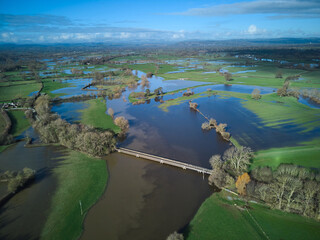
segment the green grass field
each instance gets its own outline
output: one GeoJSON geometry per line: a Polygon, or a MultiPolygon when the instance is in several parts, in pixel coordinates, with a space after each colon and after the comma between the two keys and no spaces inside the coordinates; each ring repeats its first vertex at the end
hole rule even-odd
{"type": "Polygon", "coordinates": [[[83,229],[82,224],[86,214],[89,209],[101,196],[106,186],[108,176],[106,162],[105,160],[88,157],[87,155],[73,151],[66,150],[68,155],[62,159],[58,167],[54,169],[53,174],[58,178],[58,186],[52,200],[50,213],[41,235],[41,239],[66,239],[70,240],[74,239],[78,239],[83,229]],[[81,200],[83,212],[81,216],[79,201],[81,200]]]}
{"type": "Polygon", "coordinates": [[[39,83],[31,83],[33,84],[17,85],[13,85],[9,87],[0,87],[0,101],[9,101],[13,99],[21,97],[21,98],[25,98],[29,96],[28,95],[35,91],[39,91],[41,87],[41,84],[39,83]]]}
{"type": "Polygon", "coordinates": [[[276,170],[279,164],[284,163],[290,163],[306,167],[311,167],[320,168],[319,154],[320,152],[320,139],[318,138],[313,141],[302,143],[301,146],[289,147],[279,148],[275,148],[264,150],[258,151],[251,165],[251,169],[261,166],[269,166],[276,170]]]}
{"type": "Polygon", "coordinates": [[[85,102],[89,103],[89,107],[83,110],[81,110],[82,114],[81,121],[84,124],[92,126],[96,128],[113,130],[115,133],[119,133],[121,131],[119,127],[115,125],[112,118],[106,112],[106,102],[103,98],[100,98],[96,99],[92,99],[85,102]]]}
{"type": "MultiPolygon", "coordinates": [[[[262,95],[261,100],[254,100],[251,98],[251,94],[221,91],[214,91],[221,98],[227,98],[232,97],[239,98],[243,106],[257,115],[265,126],[269,127],[278,128],[288,125],[293,125],[302,132],[310,131],[320,126],[320,109],[312,108],[303,104],[298,102],[296,98],[292,97],[280,97],[275,93],[262,95]]],[[[170,101],[167,101],[158,107],[167,112],[170,106],[177,105],[190,100],[202,97],[206,97],[213,92],[205,92],[196,94],[189,97],[180,97],[170,101]]]]}
{"type": "Polygon", "coordinates": [[[46,93],[47,94],[51,97],[55,97],[63,95],[64,94],[55,94],[51,92],[53,91],[62,88],[68,87],[71,85],[67,83],[61,83],[58,81],[53,82],[52,79],[45,79],[44,81],[43,79],[44,87],[42,90],[42,93],[46,93]]]}
{"type": "MultiPolygon", "coordinates": [[[[265,126],[277,128],[282,127],[289,124],[294,125],[298,128],[303,132],[312,130],[320,126],[320,120],[319,116],[320,112],[320,109],[311,108],[303,104],[298,102],[296,98],[292,97],[280,97],[275,93],[273,94],[263,95],[261,99],[257,101],[255,100],[248,100],[242,102],[243,106],[257,115],[262,121],[265,126]]],[[[244,96],[247,100],[250,95],[244,96]]]]}
{"type": "Polygon", "coordinates": [[[260,63],[255,67],[238,67],[234,66],[230,67],[229,64],[219,65],[213,65],[205,66],[205,69],[201,70],[202,69],[193,70],[180,73],[164,74],[167,72],[159,72],[159,76],[167,80],[181,79],[181,78],[194,81],[210,82],[220,84],[226,83],[224,76],[223,76],[218,73],[211,73],[203,74],[203,72],[210,71],[214,71],[221,67],[228,70],[232,75],[232,80],[228,83],[232,84],[249,85],[272,87],[278,88],[282,86],[284,81],[286,77],[294,75],[301,75],[302,81],[292,81],[291,86],[292,87],[300,88],[305,87],[314,87],[318,88],[320,81],[319,77],[320,73],[319,71],[306,71],[298,69],[289,69],[279,68],[272,64],[264,63],[260,63]],[[281,71],[283,75],[283,78],[275,78],[275,74],[277,71],[281,71]],[[255,72],[237,73],[238,71],[255,70],[257,71],[255,72]]]}
{"type": "Polygon", "coordinates": [[[267,239],[262,231],[265,232],[269,239],[288,239],[292,240],[297,239],[320,239],[320,223],[314,220],[305,218],[301,216],[283,212],[276,210],[271,210],[266,207],[256,204],[250,203],[250,216],[246,210],[242,210],[236,207],[244,205],[244,202],[234,199],[235,195],[229,195],[227,192],[213,193],[201,206],[197,213],[191,222],[188,229],[184,234],[187,240],[199,239],[203,240],[220,239],[267,239]],[[258,222],[260,227],[256,226],[258,222]]]}
{"type": "MultiPolygon", "coordinates": [[[[156,65],[152,63],[147,63],[149,64],[136,64],[128,65],[128,67],[135,70],[139,70],[145,73],[151,72],[154,73],[156,72],[156,65]]],[[[174,71],[178,70],[178,68],[172,65],[166,64],[162,64],[160,65],[159,66],[158,73],[157,75],[165,73],[172,71],[174,71]]]]}
{"type": "Polygon", "coordinates": [[[1,113],[0,115],[0,132],[1,134],[4,130],[6,126],[6,122],[1,113]]]}
{"type": "Polygon", "coordinates": [[[12,127],[10,133],[11,134],[14,136],[18,136],[20,134],[30,126],[30,124],[28,120],[27,120],[23,111],[13,110],[7,112],[10,118],[12,123],[12,127]]]}

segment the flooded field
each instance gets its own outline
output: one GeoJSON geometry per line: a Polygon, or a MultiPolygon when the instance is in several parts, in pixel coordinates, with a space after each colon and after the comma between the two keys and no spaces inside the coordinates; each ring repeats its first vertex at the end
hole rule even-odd
{"type": "MultiPolygon", "coordinates": [[[[243,105],[244,99],[223,94],[232,93],[251,94],[254,89],[258,89],[263,96],[276,92],[277,88],[256,85],[226,84],[204,81],[194,81],[182,79],[166,80],[161,77],[154,75],[148,79],[148,86],[138,86],[126,89],[119,98],[106,98],[106,108],[114,109],[114,117],[123,116],[128,119],[130,127],[125,139],[118,142],[117,146],[131,149],[203,167],[210,168],[209,159],[212,155],[218,154],[222,155],[232,144],[226,141],[215,131],[202,131],[201,126],[206,120],[202,115],[190,109],[187,99],[178,104],[170,106],[165,110],[160,108],[161,102],[166,102],[183,97],[183,93],[189,90],[200,96],[192,101],[197,103],[200,111],[208,118],[214,118],[220,123],[227,123],[227,129],[240,145],[247,146],[256,151],[270,148],[295,146],[299,143],[309,141],[320,134],[320,126],[316,126],[312,131],[302,131],[297,125],[287,124],[280,128],[266,126],[262,119],[243,105]],[[133,105],[128,98],[132,92],[144,92],[148,88],[151,92],[161,87],[166,95],[147,100],[145,104],[133,105]],[[218,91],[211,96],[204,93],[209,91],[218,91]]],[[[88,212],[84,222],[84,230],[80,239],[164,239],[172,232],[183,229],[190,222],[204,200],[219,189],[208,185],[207,176],[176,168],[170,167],[117,153],[105,157],[108,166],[109,178],[104,194],[88,212]]],[[[6,239],[39,238],[50,207],[51,200],[56,188],[55,178],[51,175],[52,169],[59,164],[59,159],[64,153],[63,148],[49,146],[25,148],[23,140],[1,153],[0,165],[3,170],[19,170],[26,166],[37,170],[36,182],[12,198],[0,211],[0,238],[6,239]],[[33,204],[40,199],[40,204],[33,204]],[[20,232],[14,232],[17,227],[20,232]]],[[[86,101],[53,103],[51,110],[70,123],[80,122],[82,118],[82,111],[90,106],[86,101]]],[[[92,82],[93,78],[71,78],[61,82],[70,84],[71,86],[53,90],[51,94],[59,94],[62,99],[81,95],[97,94],[97,87],[90,87],[89,91],[82,88],[92,82]]],[[[195,59],[167,60],[171,64],[188,64],[187,68],[179,66],[178,70],[165,73],[176,74],[203,68],[203,66],[195,66],[205,62],[195,59]]],[[[231,65],[237,62],[214,60],[207,63],[229,67],[240,67],[245,69],[233,74],[255,73],[259,70],[245,70],[257,65],[231,65]]],[[[300,98],[299,102],[309,107],[318,108],[308,99],[300,98]]],[[[204,69],[200,74],[207,75],[220,74],[216,71],[208,71],[204,69]]],[[[146,72],[132,70],[140,80],[146,72]]],[[[49,68],[56,64],[50,59],[46,59],[49,68]]],[[[67,74],[71,74],[71,70],[63,70],[67,74]]],[[[33,137],[37,139],[37,134],[33,132],[33,137]]],[[[227,72],[227,68],[219,71],[227,72]]]]}

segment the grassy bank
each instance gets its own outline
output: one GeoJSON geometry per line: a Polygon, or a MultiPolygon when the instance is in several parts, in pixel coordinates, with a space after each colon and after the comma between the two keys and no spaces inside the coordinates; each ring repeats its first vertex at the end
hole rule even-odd
{"type": "Polygon", "coordinates": [[[242,201],[234,199],[235,196],[227,194],[226,192],[220,192],[212,195],[204,202],[191,222],[189,227],[185,233],[187,240],[200,239],[206,240],[207,239],[266,239],[266,237],[262,231],[264,231],[269,238],[270,239],[318,239],[320,236],[320,223],[313,220],[302,217],[298,215],[286,213],[276,210],[271,210],[266,207],[256,204],[250,203],[250,214],[242,208],[238,208],[245,204],[242,201]]]}
{"type": "Polygon", "coordinates": [[[30,124],[28,120],[27,120],[23,111],[13,110],[12,111],[8,111],[8,114],[10,118],[12,123],[12,127],[10,131],[10,134],[14,135],[12,136],[17,136],[20,134],[30,126],[30,124]]]}
{"type": "Polygon", "coordinates": [[[5,119],[1,113],[0,115],[0,133],[2,133],[6,128],[7,124],[5,120],[5,119]]]}
{"type": "Polygon", "coordinates": [[[39,91],[41,87],[41,84],[39,83],[33,83],[31,84],[18,85],[14,85],[7,87],[1,87],[0,90],[0,101],[9,101],[13,99],[20,98],[25,98],[29,96],[32,92],[39,91]]]}
{"type": "Polygon", "coordinates": [[[128,65],[128,68],[141,71],[145,73],[152,72],[150,73],[156,74],[157,71],[157,75],[160,74],[162,74],[173,71],[177,71],[178,69],[177,67],[172,65],[166,64],[162,64],[158,65],[159,67],[159,69],[157,69],[157,66],[153,63],[149,63],[145,64],[136,64],[128,65]]]}
{"type": "Polygon", "coordinates": [[[68,87],[70,87],[70,84],[68,83],[60,83],[59,80],[53,81],[50,79],[44,79],[43,82],[44,86],[42,90],[42,93],[46,93],[47,94],[51,97],[55,97],[65,95],[63,94],[56,94],[52,93],[52,91],[63,88],[68,87]]]}
{"type": "Polygon", "coordinates": [[[320,152],[320,139],[316,139],[316,140],[309,142],[301,144],[301,146],[290,147],[278,148],[274,148],[266,150],[262,150],[257,152],[251,167],[253,169],[259,166],[269,166],[275,169],[279,164],[284,163],[290,163],[306,167],[311,167],[320,168],[319,154],[320,152]]]}
{"type": "Polygon", "coordinates": [[[88,157],[87,155],[73,151],[68,151],[67,156],[62,159],[58,167],[54,169],[53,174],[58,178],[58,187],[53,197],[49,216],[41,235],[41,239],[76,239],[80,236],[82,229],[82,224],[86,213],[89,209],[101,196],[105,188],[108,176],[105,160],[88,157]],[[81,200],[83,212],[82,216],[80,212],[79,200],[81,200]]]}
{"type": "Polygon", "coordinates": [[[89,107],[83,110],[81,110],[82,114],[81,121],[84,124],[92,126],[96,128],[99,128],[107,130],[108,129],[112,130],[116,133],[120,133],[120,128],[114,124],[113,119],[107,114],[106,113],[106,102],[105,100],[101,98],[96,98],[98,99],[92,99],[85,102],[89,103],[89,107]]]}

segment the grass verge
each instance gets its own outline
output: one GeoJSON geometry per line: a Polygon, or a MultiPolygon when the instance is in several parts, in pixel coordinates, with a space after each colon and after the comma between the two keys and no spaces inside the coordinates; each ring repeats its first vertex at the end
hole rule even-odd
{"type": "Polygon", "coordinates": [[[16,110],[12,110],[7,112],[10,118],[12,123],[12,127],[10,131],[10,135],[11,133],[13,136],[17,136],[20,134],[30,126],[30,124],[28,120],[27,120],[23,111],[16,110]]]}
{"type": "Polygon", "coordinates": [[[64,157],[58,167],[55,168],[53,173],[58,178],[58,186],[52,200],[50,213],[41,235],[41,239],[77,239],[80,235],[82,231],[82,224],[86,213],[89,209],[100,197],[104,191],[107,182],[108,174],[105,160],[93,158],[78,152],[68,150],[68,155],[64,157]],[[79,201],[81,200],[83,212],[81,216],[79,201]]]}
{"type": "Polygon", "coordinates": [[[0,101],[9,101],[13,99],[20,98],[25,98],[29,96],[32,92],[39,91],[40,87],[41,89],[41,84],[39,83],[34,83],[30,84],[18,85],[14,85],[7,87],[1,87],[0,90],[0,101]]]}
{"type": "Polygon", "coordinates": [[[200,239],[206,240],[207,239],[267,239],[266,235],[271,239],[319,239],[320,235],[320,223],[310,219],[294,214],[282,212],[278,210],[273,210],[261,205],[250,203],[249,213],[243,208],[244,202],[225,192],[213,193],[202,205],[193,219],[185,233],[187,240],[200,239]]]}
{"type": "Polygon", "coordinates": [[[90,125],[96,128],[99,128],[107,130],[108,129],[113,131],[118,134],[121,130],[118,126],[114,124],[113,119],[107,114],[106,113],[106,102],[105,100],[101,98],[96,98],[98,99],[92,99],[85,102],[89,103],[89,107],[83,110],[81,110],[82,114],[81,121],[83,124],[90,125]]]}

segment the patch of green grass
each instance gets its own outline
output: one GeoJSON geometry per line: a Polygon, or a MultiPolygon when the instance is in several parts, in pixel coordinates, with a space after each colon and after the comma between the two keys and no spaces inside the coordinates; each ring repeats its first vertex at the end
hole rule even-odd
{"type": "MultiPolygon", "coordinates": [[[[292,125],[294,126],[303,132],[311,131],[320,126],[320,109],[310,108],[310,107],[298,102],[296,98],[292,97],[280,97],[275,93],[262,95],[261,100],[255,100],[251,98],[251,94],[247,94],[234,92],[220,91],[213,91],[221,98],[226,98],[233,97],[241,99],[241,104],[246,108],[256,114],[261,120],[264,126],[276,128],[280,128],[286,125],[292,125]]],[[[206,97],[214,92],[205,91],[188,97],[179,97],[171,101],[167,101],[158,107],[165,111],[168,111],[168,107],[181,104],[188,100],[190,100],[202,97],[206,97]]]]}
{"type": "MultiPolygon", "coordinates": [[[[135,70],[139,70],[145,73],[151,72],[154,74],[155,74],[157,69],[155,64],[151,63],[146,63],[148,64],[136,64],[128,65],[128,67],[135,70]]],[[[171,71],[175,71],[179,69],[175,66],[167,64],[160,64],[159,67],[157,74],[157,75],[160,74],[166,73],[171,71]]]]}
{"type": "Polygon", "coordinates": [[[6,127],[6,125],[7,125],[5,120],[2,115],[1,113],[0,116],[0,133],[2,133],[6,127]]]}
{"type": "Polygon", "coordinates": [[[116,133],[118,133],[121,131],[119,127],[118,126],[114,124],[112,117],[107,114],[106,111],[107,110],[106,106],[106,102],[105,100],[101,98],[96,98],[98,99],[92,99],[85,102],[89,103],[89,107],[83,110],[81,110],[82,113],[81,122],[87,125],[93,126],[93,127],[108,130],[106,129],[112,130],[116,133]]]}
{"type": "Polygon", "coordinates": [[[262,95],[262,98],[259,100],[255,100],[251,98],[251,94],[247,94],[231,92],[216,91],[220,97],[234,97],[242,99],[241,104],[246,108],[256,114],[261,120],[264,126],[276,128],[280,128],[286,125],[293,125],[297,128],[304,132],[310,131],[320,126],[320,109],[310,108],[310,107],[298,102],[296,98],[292,97],[280,97],[275,93],[262,95]]]}
{"type": "Polygon", "coordinates": [[[314,87],[318,88],[319,80],[319,71],[311,71],[313,72],[298,70],[300,69],[280,69],[273,65],[260,63],[257,67],[227,67],[227,65],[212,65],[206,66],[206,69],[200,70],[199,69],[180,73],[165,74],[165,73],[159,72],[159,76],[164,78],[165,80],[184,79],[195,81],[218,83],[223,84],[228,83],[232,84],[249,85],[261,86],[270,87],[280,88],[283,84],[286,77],[294,75],[302,75],[300,76],[306,79],[303,81],[291,81],[291,87],[301,88],[304,87],[314,87]],[[233,73],[231,82],[226,82],[224,77],[218,73],[211,73],[203,74],[203,72],[216,70],[216,69],[222,67],[233,73]],[[275,73],[280,70],[283,74],[283,78],[275,78],[275,73]],[[256,72],[237,73],[235,72],[241,71],[245,71],[248,70],[256,70],[256,72]]]}
{"type": "Polygon", "coordinates": [[[81,153],[67,150],[68,154],[59,164],[59,166],[54,169],[53,174],[58,178],[58,186],[52,200],[50,213],[41,235],[41,239],[78,239],[82,231],[82,227],[83,221],[87,212],[90,208],[100,197],[103,193],[106,186],[108,176],[106,164],[105,160],[93,158],[81,153]],[[81,200],[83,215],[81,215],[79,201],[81,200]]]}
{"type": "Polygon", "coordinates": [[[0,87],[5,87],[16,86],[20,85],[33,84],[37,82],[33,80],[28,80],[30,81],[12,81],[4,82],[0,82],[0,87]]]}
{"type": "Polygon", "coordinates": [[[285,213],[278,210],[271,210],[264,206],[256,204],[250,203],[251,208],[249,211],[252,216],[252,218],[245,209],[242,210],[237,207],[245,204],[241,201],[234,198],[236,197],[225,192],[213,193],[201,206],[194,218],[190,223],[189,232],[185,232],[186,240],[201,239],[266,239],[266,238],[262,231],[263,230],[270,239],[319,239],[320,235],[320,223],[314,220],[305,218],[295,214],[285,213]],[[260,227],[256,226],[258,222],[260,227]]]}
{"type": "Polygon", "coordinates": [[[12,126],[10,132],[13,136],[17,136],[20,134],[30,126],[30,124],[28,120],[27,120],[23,111],[16,110],[12,110],[7,112],[11,120],[12,124],[12,126]]]}
{"type": "Polygon", "coordinates": [[[250,239],[261,239],[261,235],[256,228],[254,228],[249,220],[248,216],[244,215],[240,210],[233,205],[234,201],[229,201],[225,199],[225,195],[222,193],[214,193],[203,203],[195,216],[190,223],[189,228],[189,232],[186,240],[201,239],[205,240],[208,239],[243,239],[241,238],[250,239]]]}
{"type": "MultiPolygon", "coordinates": [[[[298,102],[296,98],[292,97],[279,97],[276,93],[272,94],[263,95],[261,99],[257,101],[253,100],[242,101],[243,106],[251,111],[257,115],[261,119],[263,124],[269,127],[278,128],[282,127],[286,125],[294,125],[302,131],[310,131],[320,126],[320,109],[311,108],[303,104],[298,102]]],[[[244,96],[247,100],[250,96],[250,95],[244,96]]]]}
{"type": "Polygon", "coordinates": [[[10,146],[11,145],[0,145],[0,153],[4,151],[4,150],[10,146]]]}
{"type": "Polygon", "coordinates": [[[71,85],[68,83],[62,83],[57,80],[53,82],[51,79],[45,79],[44,81],[43,79],[44,87],[42,90],[42,93],[46,93],[47,94],[51,97],[55,97],[63,95],[64,94],[55,94],[51,92],[53,91],[62,88],[68,87],[71,85]]]}
{"type": "MultiPolygon", "coordinates": [[[[184,96],[180,97],[170,100],[168,100],[158,106],[161,109],[166,112],[170,111],[167,109],[171,106],[179,105],[188,101],[196,99],[204,96],[203,93],[199,93],[189,96],[184,96]]],[[[206,94],[205,96],[207,96],[206,94]]]]}
{"type": "Polygon", "coordinates": [[[18,85],[7,87],[1,87],[0,90],[0,101],[9,101],[13,99],[20,98],[18,97],[24,98],[29,97],[27,96],[33,92],[38,91],[39,91],[41,87],[41,84],[39,83],[30,83],[32,84],[18,85]]]}
{"type": "Polygon", "coordinates": [[[314,141],[303,143],[299,146],[291,147],[275,148],[264,150],[258,151],[251,165],[251,169],[261,166],[269,166],[275,169],[282,163],[290,163],[306,167],[311,167],[320,168],[320,140],[319,138],[314,141]]]}

